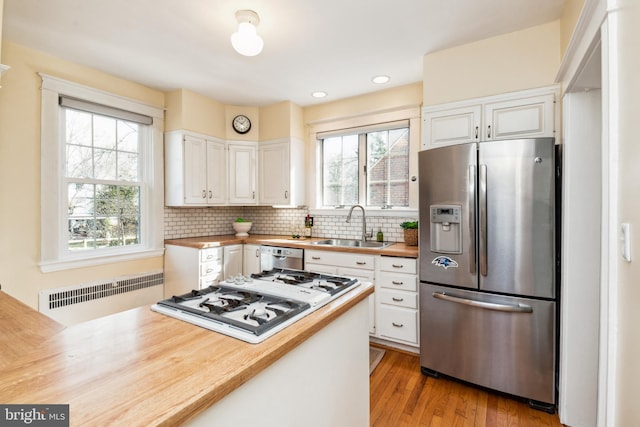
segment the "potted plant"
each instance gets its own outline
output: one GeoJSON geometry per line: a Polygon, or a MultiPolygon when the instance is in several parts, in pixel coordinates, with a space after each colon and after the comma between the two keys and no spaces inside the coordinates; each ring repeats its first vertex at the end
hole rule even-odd
{"type": "Polygon", "coordinates": [[[246,237],[248,236],[248,232],[251,228],[252,226],[252,222],[244,219],[240,217],[238,217],[232,224],[233,228],[236,232],[235,236],[238,237],[246,237]]]}
{"type": "Polygon", "coordinates": [[[404,231],[404,241],[406,245],[411,246],[418,246],[418,221],[406,221],[402,223],[401,222],[400,226],[404,231]]]}

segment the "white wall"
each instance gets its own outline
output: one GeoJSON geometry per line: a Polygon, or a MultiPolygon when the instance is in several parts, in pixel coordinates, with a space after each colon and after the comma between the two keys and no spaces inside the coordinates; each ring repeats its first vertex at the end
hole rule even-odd
{"type": "Polygon", "coordinates": [[[640,144],[638,140],[638,130],[640,106],[640,51],[637,44],[640,39],[640,0],[608,0],[610,98],[609,111],[611,148],[614,154],[611,164],[611,178],[617,185],[617,215],[612,218],[611,230],[612,263],[617,270],[617,282],[610,284],[617,287],[617,312],[613,313],[612,328],[617,330],[615,403],[615,426],[640,426],[640,406],[638,402],[638,386],[640,379],[640,308],[640,144]],[[631,223],[631,248],[632,260],[629,264],[620,256],[619,233],[621,223],[631,223]]]}
{"type": "Polygon", "coordinates": [[[559,409],[560,421],[565,425],[585,427],[595,426],[597,421],[600,303],[600,278],[601,234],[602,179],[601,120],[601,91],[597,89],[566,94],[563,101],[564,118],[563,153],[563,199],[561,307],[560,338],[561,342],[560,361],[560,394],[559,409]]]}

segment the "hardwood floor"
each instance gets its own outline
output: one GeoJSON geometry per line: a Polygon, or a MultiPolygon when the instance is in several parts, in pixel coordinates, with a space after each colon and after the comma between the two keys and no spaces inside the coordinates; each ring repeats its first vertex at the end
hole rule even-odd
{"type": "Polygon", "coordinates": [[[490,392],[443,378],[436,379],[423,375],[420,370],[419,356],[383,347],[387,350],[382,360],[370,377],[370,426],[381,427],[410,426],[471,427],[525,426],[529,427],[550,426],[562,427],[557,414],[550,414],[532,409],[524,402],[512,399],[501,394],[490,392]]]}

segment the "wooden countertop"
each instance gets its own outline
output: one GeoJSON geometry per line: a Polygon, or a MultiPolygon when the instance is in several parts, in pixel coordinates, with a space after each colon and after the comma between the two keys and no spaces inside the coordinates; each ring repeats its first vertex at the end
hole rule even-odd
{"type": "Polygon", "coordinates": [[[51,336],[63,330],[65,327],[0,290],[0,349],[0,368],[7,366],[24,355],[32,351],[51,336]]]}
{"type": "MultiPolygon", "coordinates": [[[[149,306],[139,308],[68,327],[15,359],[1,370],[0,401],[4,404],[70,404],[70,425],[174,426],[185,422],[212,405],[243,384],[371,294],[374,288],[372,284],[363,284],[259,344],[251,344],[168,317],[150,310],[149,306]]],[[[7,313],[5,306],[11,307],[4,297],[0,302],[0,313],[7,313]]],[[[4,322],[0,327],[3,338],[9,337],[4,322]]],[[[18,318],[11,324],[18,324],[22,319],[18,318]]]]}
{"type": "Polygon", "coordinates": [[[250,235],[245,238],[239,238],[234,235],[221,235],[219,236],[208,236],[165,240],[165,244],[184,246],[200,249],[237,244],[257,244],[274,246],[331,251],[356,253],[377,254],[381,255],[414,258],[418,258],[418,246],[409,246],[403,243],[395,243],[383,249],[337,247],[313,245],[313,242],[327,239],[326,237],[305,239],[295,239],[286,236],[270,235],[250,235]]]}

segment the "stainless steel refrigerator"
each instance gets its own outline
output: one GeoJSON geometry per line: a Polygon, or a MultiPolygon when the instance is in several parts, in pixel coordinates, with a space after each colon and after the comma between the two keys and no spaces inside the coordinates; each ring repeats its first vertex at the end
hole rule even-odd
{"type": "Polygon", "coordinates": [[[551,412],[556,408],[556,274],[558,261],[556,243],[556,191],[558,172],[553,138],[494,141],[457,145],[419,152],[420,224],[420,360],[423,373],[437,377],[442,374],[495,390],[528,399],[533,407],[551,412]]]}

